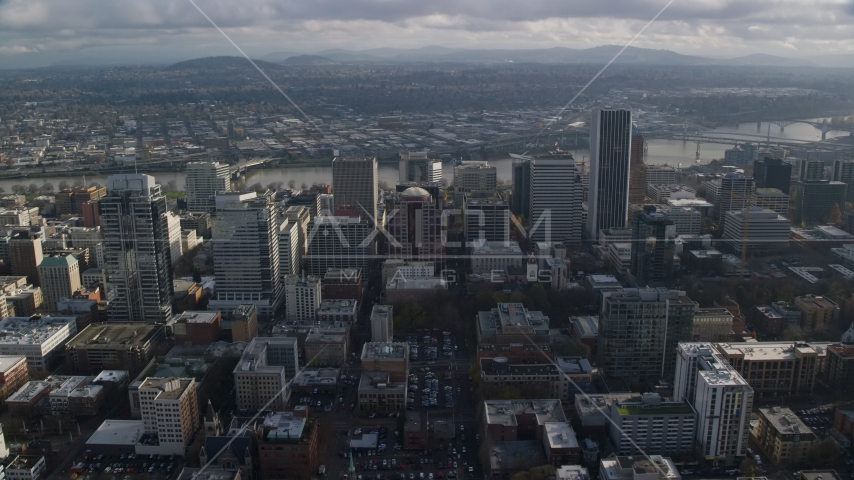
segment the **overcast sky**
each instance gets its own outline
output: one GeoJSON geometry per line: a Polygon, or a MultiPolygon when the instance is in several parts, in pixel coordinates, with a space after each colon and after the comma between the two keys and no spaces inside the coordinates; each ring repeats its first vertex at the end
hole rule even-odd
{"type": "MultiPolygon", "coordinates": [[[[311,53],[330,48],[364,49],[382,47],[418,47],[430,45],[471,48],[546,48],[558,46],[584,48],[608,44],[624,44],[666,4],[667,0],[273,0],[196,0],[199,6],[254,58],[277,51],[311,53]]],[[[81,63],[165,63],[202,56],[239,54],[187,0],[0,0],[0,68],[81,63]]],[[[805,58],[818,54],[854,53],[854,8],[851,0],[676,0],[633,45],[712,57],[734,57],[755,52],[805,58]]]]}

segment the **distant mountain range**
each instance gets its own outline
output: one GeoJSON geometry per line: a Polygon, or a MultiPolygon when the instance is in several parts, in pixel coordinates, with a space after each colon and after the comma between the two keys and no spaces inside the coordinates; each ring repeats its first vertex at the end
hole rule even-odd
{"type": "MultiPolygon", "coordinates": [[[[561,47],[542,49],[512,50],[508,49],[464,49],[430,46],[409,49],[391,48],[380,48],[364,50],[328,49],[308,55],[285,51],[271,53],[260,57],[260,62],[289,66],[315,66],[356,63],[412,63],[416,62],[503,63],[582,64],[606,64],[623,48],[616,45],[605,45],[586,49],[576,49],[561,47]]],[[[786,57],[764,54],[755,54],[728,59],[722,59],[680,54],[674,51],[632,47],[627,47],[614,63],[626,65],[705,66],[786,67],[837,67],[854,68],[854,54],[817,55],[807,59],[786,57]]],[[[207,57],[178,63],[169,68],[199,68],[204,63],[212,62],[218,65],[206,68],[223,68],[225,59],[238,57],[207,57]]]]}

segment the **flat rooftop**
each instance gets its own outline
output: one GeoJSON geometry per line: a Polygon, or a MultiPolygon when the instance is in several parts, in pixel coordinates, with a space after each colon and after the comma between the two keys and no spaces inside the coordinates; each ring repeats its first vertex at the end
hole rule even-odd
{"type": "Polygon", "coordinates": [[[129,372],[120,370],[103,370],[96,376],[92,383],[107,382],[114,382],[119,383],[125,380],[129,379],[129,372]]]}
{"type": "Polygon", "coordinates": [[[816,355],[820,357],[826,356],[828,346],[832,345],[832,342],[752,342],[748,343],[720,343],[716,344],[718,350],[726,356],[740,356],[749,361],[769,361],[794,360],[804,355],[816,355]]]}
{"type": "Polygon", "coordinates": [[[26,357],[19,355],[0,355],[0,372],[5,372],[10,368],[17,365],[21,362],[26,362],[26,357]]]}
{"type": "Polygon", "coordinates": [[[500,241],[489,241],[480,246],[476,245],[474,246],[472,252],[473,255],[511,255],[522,256],[522,250],[517,242],[511,241],[507,243],[500,241]]]}
{"type": "Polygon", "coordinates": [[[177,316],[174,322],[183,322],[197,324],[212,324],[220,314],[218,311],[185,311],[177,316]]]}
{"type": "Polygon", "coordinates": [[[808,435],[813,434],[811,428],[804,423],[791,409],[784,407],[767,407],[758,409],[760,416],[764,419],[779,433],[784,435],[789,434],[797,434],[808,435]]]}
{"type": "Polygon", "coordinates": [[[357,301],[353,299],[323,299],[317,312],[318,315],[351,315],[356,313],[358,305],[357,301]]]}
{"type": "Polygon", "coordinates": [[[153,337],[164,328],[163,326],[138,322],[113,322],[109,323],[102,323],[90,324],[67,343],[67,348],[122,349],[130,349],[145,345],[153,337]]]}
{"type": "Polygon", "coordinates": [[[263,426],[266,432],[265,438],[269,440],[276,439],[286,439],[295,440],[301,438],[307,422],[306,417],[297,417],[291,412],[276,412],[268,414],[264,419],[263,426]]]}
{"type": "Polygon", "coordinates": [[[51,383],[46,381],[30,381],[26,383],[18,390],[6,399],[6,403],[10,403],[14,402],[19,403],[27,403],[45,390],[51,388],[51,383]]]}
{"type": "Polygon", "coordinates": [[[551,448],[580,448],[575,432],[569,424],[564,422],[545,423],[544,433],[551,448]]]}
{"type": "Polygon", "coordinates": [[[64,329],[70,326],[72,336],[76,329],[76,317],[70,316],[36,316],[30,317],[8,317],[0,321],[0,344],[20,344],[39,345],[58,334],[64,329]]]}
{"type": "Polygon", "coordinates": [[[116,445],[133,446],[137,444],[144,432],[144,422],[141,420],[105,420],[91,436],[86,442],[87,445],[116,445]]]}
{"type": "Polygon", "coordinates": [[[488,400],[484,401],[484,410],[486,418],[488,424],[499,424],[507,426],[518,425],[516,416],[523,414],[532,414],[536,416],[537,423],[541,425],[552,422],[567,422],[560,400],[554,399],[545,399],[543,400],[488,400]]]}
{"type": "Polygon", "coordinates": [[[582,338],[598,338],[599,319],[598,316],[580,316],[578,317],[570,317],[569,320],[572,325],[578,330],[582,338]]]}
{"type": "Polygon", "coordinates": [[[408,357],[408,344],[401,342],[366,342],[363,347],[361,358],[363,360],[379,359],[386,360],[403,360],[408,357]]]}

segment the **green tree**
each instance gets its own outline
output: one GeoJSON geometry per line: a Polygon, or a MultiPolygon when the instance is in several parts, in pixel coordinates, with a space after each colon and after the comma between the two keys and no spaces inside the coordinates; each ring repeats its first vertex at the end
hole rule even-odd
{"type": "Polygon", "coordinates": [[[806,338],[807,332],[799,326],[793,325],[788,327],[781,333],[780,338],[781,340],[788,341],[803,340],[806,338]]]}
{"type": "Polygon", "coordinates": [[[577,340],[567,340],[565,341],[557,342],[552,345],[552,351],[554,355],[565,356],[580,356],[586,358],[590,358],[591,350],[589,346],[577,340]]]}
{"type": "Polygon", "coordinates": [[[810,452],[811,456],[816,463],[824,463],[831,462],[837,459],[840,455],[839,446],[835,439],[831,437],[827,437],[813,446],[810,452]]]}
{"type": "Polygon", "coordinates": [[[481,373],[479,363],[475,362],[471,364],[469,372],[472,377],[473,381],[475,385],[479,384],[480,380],[480,375],[481,373]]]}
{"type": "Polygon", "coordinates": [[[758,476],[760,472],[758,466],[756,462],[753,458],[747,457],[740,463],[739,470],[742,476],[749,477],[754,477],[758,476]]]}

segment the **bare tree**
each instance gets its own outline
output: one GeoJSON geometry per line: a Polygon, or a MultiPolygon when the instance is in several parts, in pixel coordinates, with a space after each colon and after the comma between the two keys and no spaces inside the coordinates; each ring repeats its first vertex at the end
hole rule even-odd
{"type": "Polygon", "coordinates": [[[59,182],[59,189],[62,190],[68,189],[70,186],[70,185],[67,181],[63,180],[59,182]]]}
{"type": "Polygon", "coordinates": [[[287,183],[289,188],[293,189],[296,187],[296,183],[294,179],[290,179],[287,183]]]}
{"type": "Polygon", "coordinates": [[[41,187],[40,189],[42,193],[50,193],[54,192],[55,189],[53,184],[49,182],[45,182],[41,187]]]}

